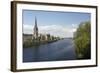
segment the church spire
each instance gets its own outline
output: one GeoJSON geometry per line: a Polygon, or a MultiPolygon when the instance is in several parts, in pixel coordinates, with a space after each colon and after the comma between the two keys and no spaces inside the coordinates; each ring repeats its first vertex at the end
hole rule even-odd
{"type": "Polygon", "coordinates": [[[37,28],[37,19],[35,15],[35,28],[37,28]]]}
{"type": "Polygon", "coordinates": [[[35,39],[38,38],[38,29],[37,22],[37,18],[35,16],[35,22],[34,29],[33,33],[34,31],[33,35],[35,39]]]}

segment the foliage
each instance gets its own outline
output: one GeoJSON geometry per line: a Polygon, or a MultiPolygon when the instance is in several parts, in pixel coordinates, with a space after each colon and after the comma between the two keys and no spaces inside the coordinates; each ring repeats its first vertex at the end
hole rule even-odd
{"type": "MultiPolygon", "coordinates": [[[[50,37],[48,37],[48,40],[45,40],[44,37],[42,37],[42,41],[40,40],[40,38],[37,39],[27,39],[28,40],[23,42],[23,48],[28,48],[28,47],[39,47],[40,45],[43,45],[43,44],[53,43],[53,42],[56,42],[57,40],[52,39],[51,41],[50,37]]],[[[49,35],[48,35],[49,36],[49,35]]]]}
{"type": "Polygon", "coordinates": [[[90,48],[91,44],[91,26],[89,21],[87,22],[85,22],[81,23],[77,29],[77,30],[74,34],[74,41],[76,50],[77,58],[80,59],[89,59],[90,58],[90,54],[91,48],[90,50],[91,46],[90,48]]]}

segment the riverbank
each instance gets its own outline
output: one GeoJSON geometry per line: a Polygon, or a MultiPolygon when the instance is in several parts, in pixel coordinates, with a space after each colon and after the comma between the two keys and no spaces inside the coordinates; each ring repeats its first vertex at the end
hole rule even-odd
{"type": "Polygon", "coordinates": [[[24,42],[23,44],[23,48],[33,47],[37,47],[41,45],[46,44],[52,43],[57,41],[59,40],[54,40],[42,41],[36,41],[38,40],[34,41],[29,40],[29,41],[24,42]]]}

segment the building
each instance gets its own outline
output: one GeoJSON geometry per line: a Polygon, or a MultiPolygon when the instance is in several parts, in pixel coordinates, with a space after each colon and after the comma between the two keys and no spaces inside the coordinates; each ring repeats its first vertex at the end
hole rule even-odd
{"type": "Polygon", "coordinates": [[[53,36],[49,34],[40,34],[38,30],[37,22],[37,18],[35,16],[35,24],[33,29],[32,40],[37,41],[41,41],[39,42],[46,41],[51,41],[58,40],[58,37],[53,36]]]}

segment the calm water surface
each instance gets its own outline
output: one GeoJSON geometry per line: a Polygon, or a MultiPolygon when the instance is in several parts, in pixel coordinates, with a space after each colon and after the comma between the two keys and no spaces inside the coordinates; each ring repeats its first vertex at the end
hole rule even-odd
{"type": "Polygon", "coordinates": [[[51,43],[43,45],[38,46],[40,47],[30,48],[24,48],[23,51],[23,62],[32,62],[47,61],[52,61],[67,60],[75,60],[76,59],[76,55],[73,41],[72,39],[64,39],[62,40],[61,40],[51,43]]]}

